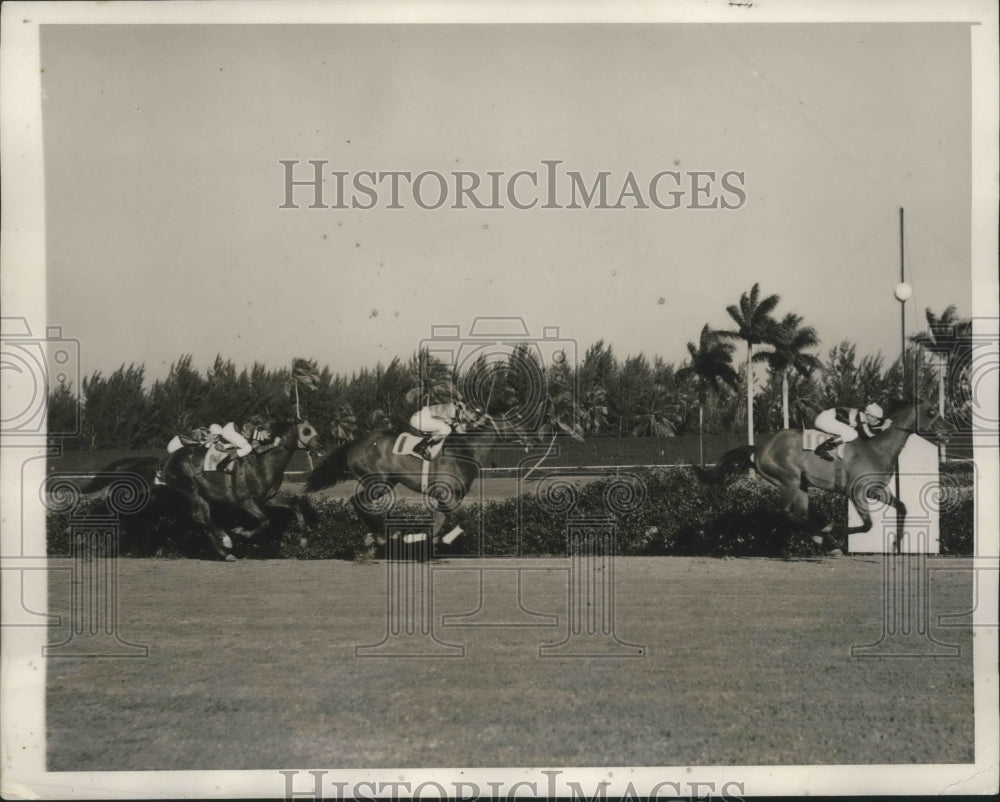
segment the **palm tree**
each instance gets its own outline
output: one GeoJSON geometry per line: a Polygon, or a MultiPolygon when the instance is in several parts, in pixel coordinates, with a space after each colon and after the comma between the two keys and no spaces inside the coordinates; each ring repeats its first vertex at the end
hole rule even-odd
{"type": "Polygon", "coordinates": [[[353,410],[349,403],[339,407],[330,424],[330,431],[338,445],[353,440],[357,431],[357,420],[353,410]]]}
{"type": "Polygon", "coordinates": [[[660,437],[675,436],[681,417],[678,413],[679,406],[668,401],[666,396],[658,394],[647,404],[641,404],[632,417],[633,423],[630,432],[633,436],[642,437],[660,437]]]}
{"type": "Polygon", "coordinates": [[[913,343],[923,347],[935,355],[938,369],[939,387],[939,414],[945,415],[945,384],[950,361],[971,336],[972,324],[971,320],[959,318],[956,305],[949,305],[939,317],[934,314],[929,307],[924,310],[928,324],[928,330],[910,338],[913,343]]]}
{"type": "Polygon", "coordinates": [[[418,409],[426,405],[444,403],[455,400],[457,394],[452,367],[432,355],[425,347],[410,359],[409,371],[417,384],[404,394],[404,402],[410,408],[418,409]]]}
{"type": "Polygon", "coordinates": [[[781,376],[782,384],[782,414],[783,428],[789,428],[789,373],[794,371],[805,377],[821,367],[821,362],[815,355],[803,352],[808,348],[813,348],[819,345],[818,335],[812,326],[801,327],[802,317],[793,313],[788,313],[781,322],[777,324],[769,343],[774,350],[761,352],[757,356],[768,363],[770,369],[781,376]]]}
{"type": "Polygon", "coordinates": [[[703,428],[704,408],[709,390],[719,395],[721,382],[735,388],[738,381],[738,376],[732,365],[732,354],[734,346],[720,339],[720,332],[712,330],[707,323],[702,329],[698,346],[691,342],[687,344],[691,362],[678,370],[676,376],[679,382],[692,377],[696,383],[699,406],[699,432],[700,464],[704,466],[703,428]]]}
{"type": "Polygon", "coordinates": [[[285,392],[290,396],[294,392],[296,416],[301,421],[299,389],[300,385],[307,389],[316,390],[319,377],[316,362],[300,358],[295,358],[292,363],[291,374],[285,385],[285,392]]]}
{"type": "Polygon", "coordinates": [[[747,390],[748,444],[753,445],[753,379],[752,366],[754,345],[768,342],[774,333],[775,323],[771,315],[780,300],[780,295],[770,295],[761,299],[759,283],[755,283],[749,293],[742,293],[739,304],[727,306],[727,312],[739,328],[735,331],[724,331],[719,333],[723,336],[744,340],[747,344],[747,374],[746,378],[747,390]]]}
{"type": "Polygon", "coordinates": [[[607,393],[602,387],[594,387],[582,393],[579,402],[579,420],[585,433],[598,433],[607,424],[608,418],[607,393]]]}

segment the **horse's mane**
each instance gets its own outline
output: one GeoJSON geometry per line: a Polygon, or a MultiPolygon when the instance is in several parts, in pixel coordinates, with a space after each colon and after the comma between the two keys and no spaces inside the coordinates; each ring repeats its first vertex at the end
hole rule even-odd
{"type": "Polygon", "coordinates": [[[900,398],[894,398],[889,401],[885,410],[885,414],[887,418],[892,418],[904,408],[912,406],[919,401],[900,398]]]}
{"type": "Polygon", "coordinates": [[[299,422],[291,418],[281,418],[269,422],[270,431],[275,435],[283,435],[289,431],[294,426],[299,422]]]}
{"type": "Polygon", "coordinates": [[[460,450],[468,454],[476,449],[481,448],[485,440],[489,439],[495,442],[498,438],[494,429],[488,425],[469,427],[466,432],[454,432],[445,439],[445,448],[460,450]]]}

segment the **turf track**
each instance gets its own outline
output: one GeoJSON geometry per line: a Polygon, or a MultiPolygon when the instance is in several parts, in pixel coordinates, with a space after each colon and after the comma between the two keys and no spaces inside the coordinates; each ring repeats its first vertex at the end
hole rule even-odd
{"type": "MultiPolygon", "coordinates": [[[[931,558],[928,563],[931,634],[962,649],[957,659],[852,659],[850,646],[878,640],[882,629],[882,562],[877,556],[803,561],[689,558],[619,558],[616,563],[615,631],[619,638],[646,647],[643,658],[539,658],[539,646],[566,638],[569,560],[457,561],[433,564],[435,631],[440,639],[465,647],[461,659],[360,659],[354,647],[380,641],[386,633],[386,563],[248,561],[232,564],[192,560],[119,560],[120,636],[149,647],[147,659],[52,659],[47,666],[47,759],[50,770],[246,769],[297,766],[337,767],[442,766],[963,763],[973,758],[973,694],[970,629],[937,629],[937,615],[971,608],[971,579],[966,560],[931,558]],[[559,616],[559,627],[439,628],[442,614],[472,611],[479,601],[479,576],[487,577],[487,602],[512,605],[516,567],[524,567],[522,601],[529,610],[559,616]]],[[[50,611],[63,614],[63,626],[52,629],[51,643],[69,636],[71,571],[51,572],[50,611]]],[[[52,560],[53,567],[74,568],[70,560],[52,560]]]]}

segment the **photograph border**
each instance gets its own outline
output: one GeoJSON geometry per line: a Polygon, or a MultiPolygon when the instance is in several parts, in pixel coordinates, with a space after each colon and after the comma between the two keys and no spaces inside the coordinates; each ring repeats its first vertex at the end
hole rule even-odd
{"type": "MultiPolygon", "coordinates": [[[[542,2],[525,9],[506,3],[238,3],[4,3],[1,50],[3,171],[2,292],[5,318],[22,319],[26,336],[42,339],[74,333],[49,331],[46,313],[45,207],[39,33],[46,24],[193,24],[510,23],[632,22],[643,23],[928,22],[969,21],[972,40],[972,313],[979,335],[998,342],[997,318],[998,157],[998,12],[994,2],[816,2],[706,3],[685,1],[669,5],[542,2]]],[[[568,796],[567,780],[577,781],[589,796],[602,782],[609,798],[636,791],[646,796],[659,782],[671,796],[718,794],[725,796],[851,794],[996,793],[998,780],[997,571],[976,571],[980,604],[974,612],[974,624],[989,636],[974,638],[975,698],[975,763],[959,765],[573,767],[339,770],[334,767],[272,767],[258,771],[50,772],[45,771],[45,670],[40,655],[49,634],[44,627],[3,626],[2,698],[3,794],[6,798],[74,797],[80,799],[189,797],[213,798],[308,797],[315,771],[351,790],[364,783],[385,784],[379,797],[393,792],[393,783],[477,783],[485,790],[491,782],[519,796],[531,797],[531,782],[541,795],[553,788],[568,796]]],[[[2,568],[38,582],[44,599],[45,511],[42,504],[22,504],[24,482],[40,480],[47,451],[44,433],[32,439],[4,435],[0,452],[3,499],[2,568]]],[[[1000,487],[996,442],[977,443],[975,457],[980,479],[976,500],[977,565],[998,560],[998,494],[984,489],[1000,487]]],[[[986,410],[998,407],[995,370],[980,401],[986,410]]],[[[323,795],[333,797],[335,786],[327,784],[323,795]]]]}

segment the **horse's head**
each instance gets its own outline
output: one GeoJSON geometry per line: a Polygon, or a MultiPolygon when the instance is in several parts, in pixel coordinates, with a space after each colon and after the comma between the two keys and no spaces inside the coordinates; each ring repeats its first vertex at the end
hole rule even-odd
{"type": "Polygon", "coordinates": [[[909,433],[913,433],[934,441],[946,440],[956,429],[944,416],[940,415],[935,406],[921,399],[913,401],[897,401],[892,404],[887,412],[887,416],[892,420],[892,428],[909,433]]]}
{"type": "Polygon", "coordinates": [[[318,431],[306,420],[300,420],[295,423],[295,429],[297,437],[297,447],[301,449],[307,449],[316,440],[319,435],[318,431]]]}
{"type": "Polygon", "coordinates": [[[524,447],[526,451],[538,443],[538,437],[533,433],[524,431],[502,416],[496,417],[487,414],[483,416],[480,425],[484,432],[491,433],[501,441],[515,443],[524,447]]]}
{"type": "Polygon", "coordinates": [[[317,438],[319,434],[315,427],[306,420],[295,420],[276,423],[274,427],[284,448],[291,451],[308,448],[317,438]]]}
{"type": "Polygon", "coordinates": [[[577,425],[544,426],[535,430],[524,430],[503,417],[497,418],[489,417],[489,424],[500,438],[509,442],[514,442],[524,447],[526,452],[537,446],[547,445],[550,450],[557,436],[569,436],[582,443],[584,439],[581,428],[577,425]]]}

